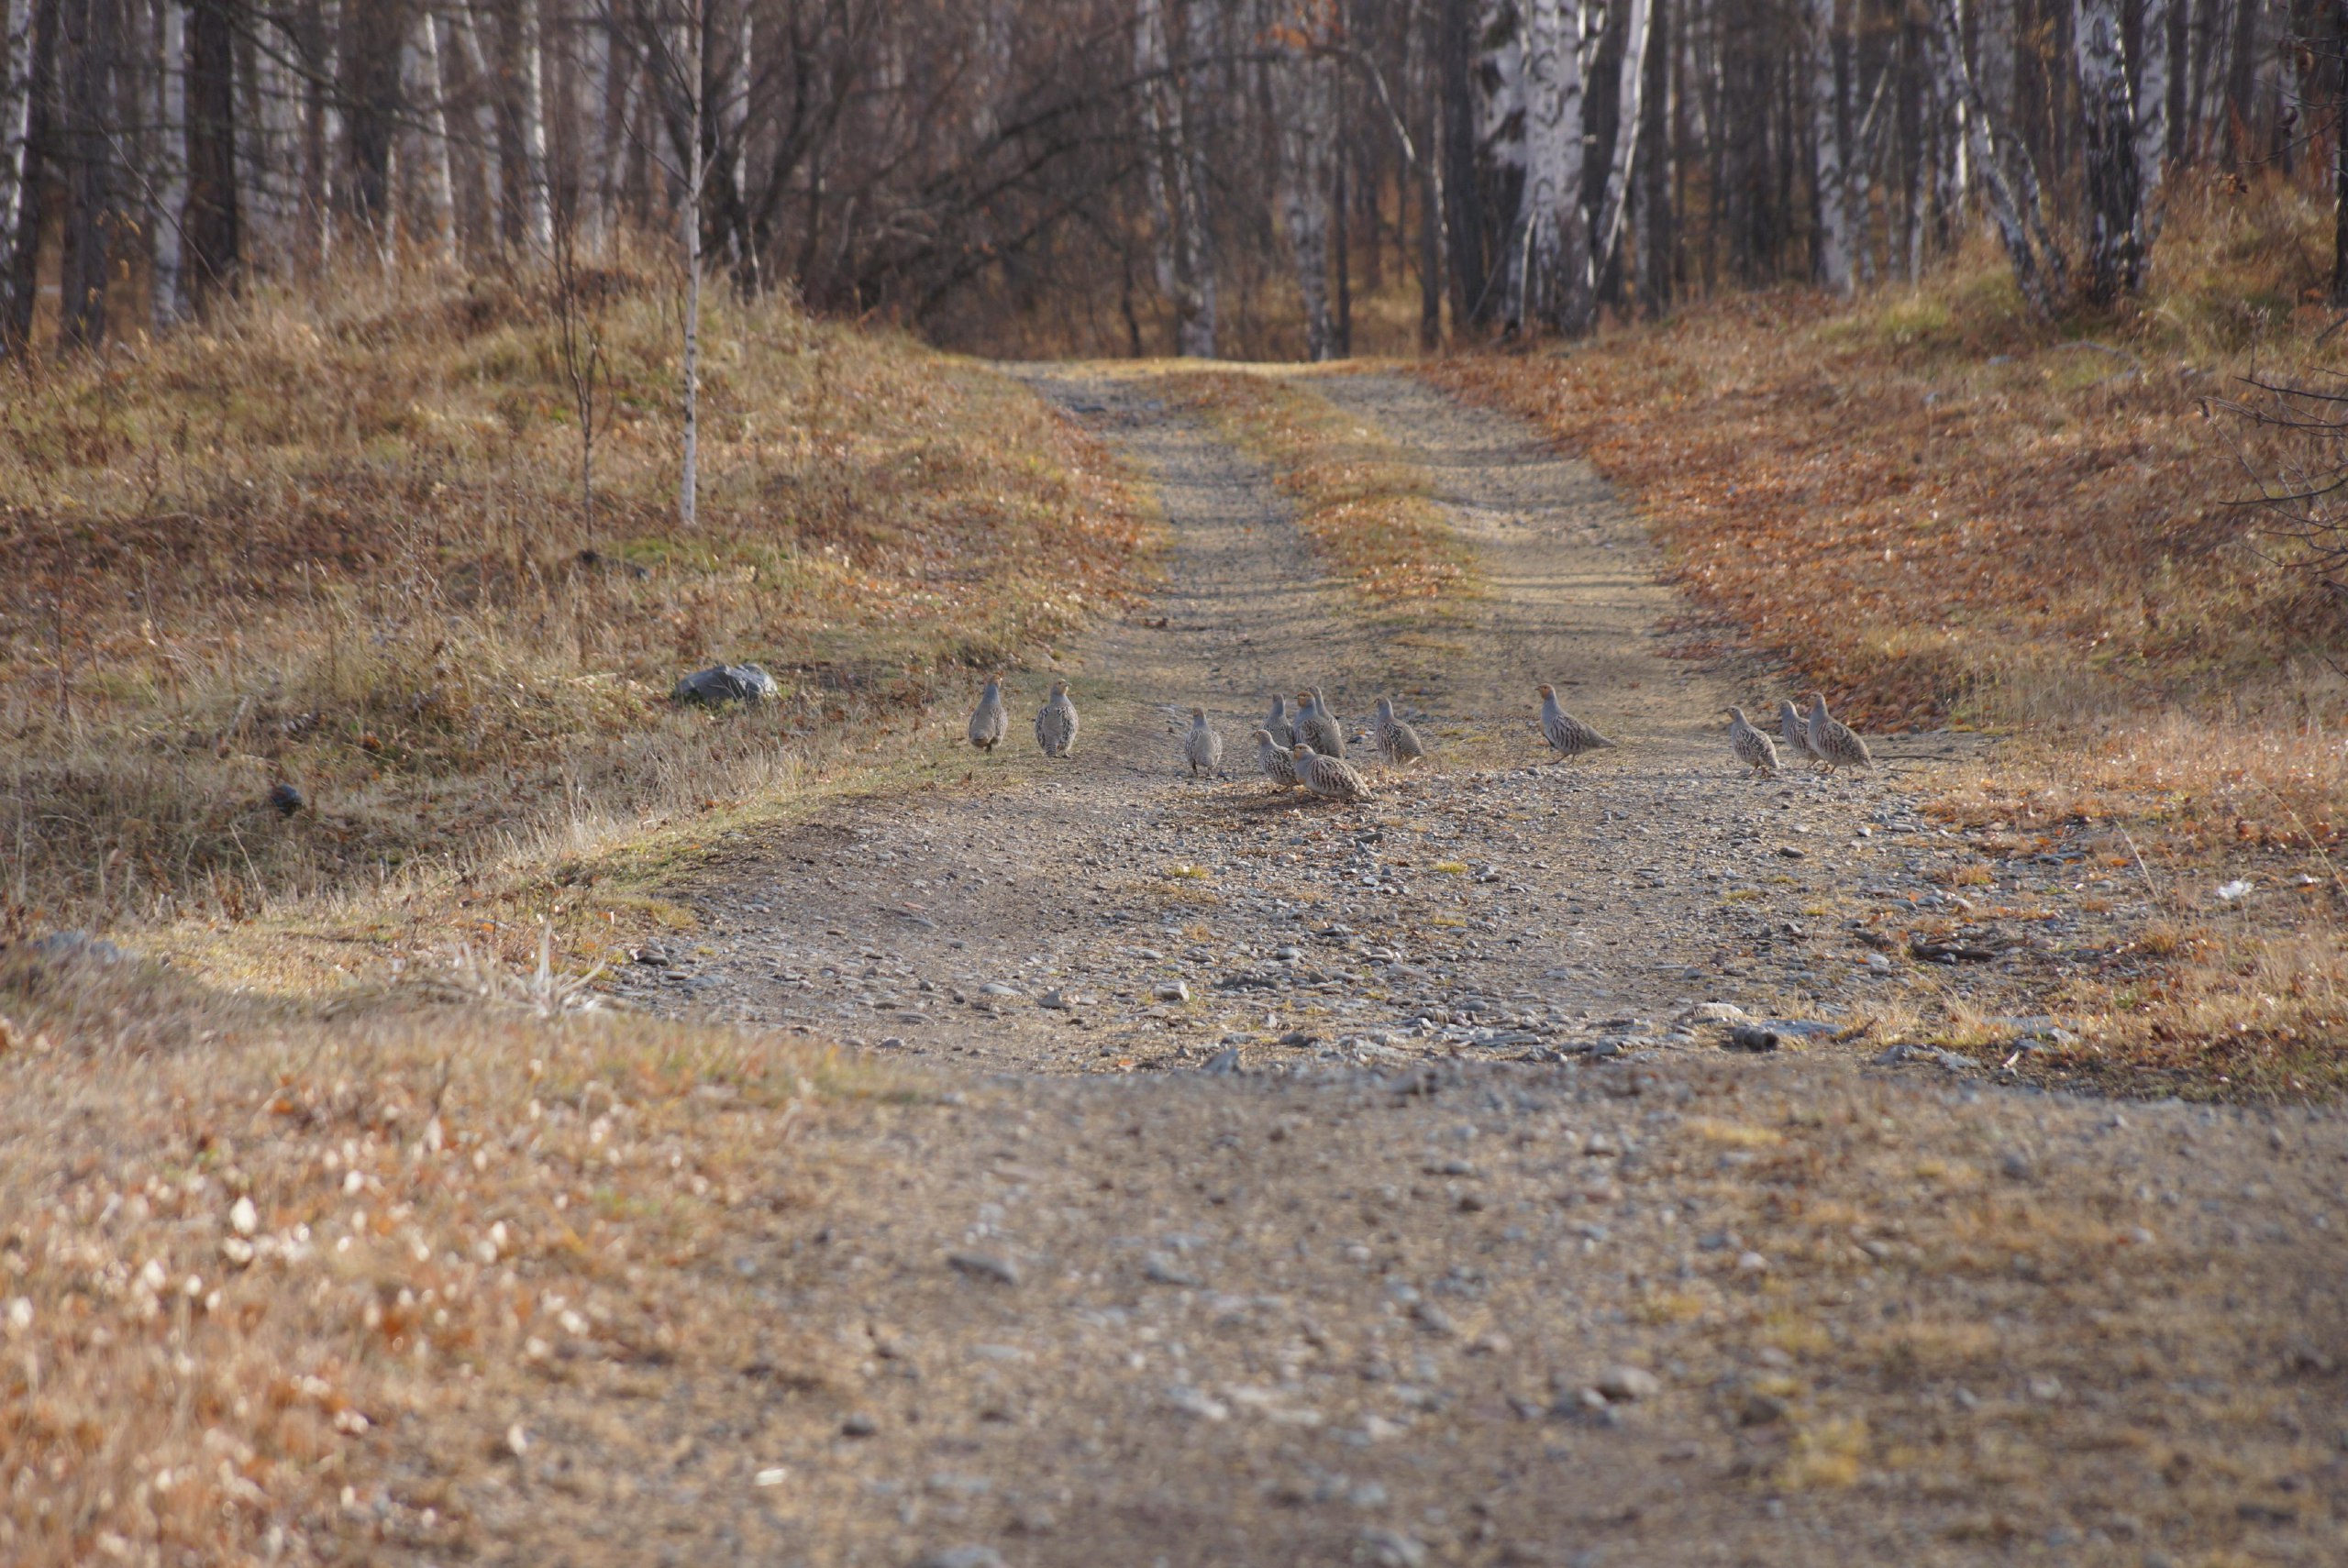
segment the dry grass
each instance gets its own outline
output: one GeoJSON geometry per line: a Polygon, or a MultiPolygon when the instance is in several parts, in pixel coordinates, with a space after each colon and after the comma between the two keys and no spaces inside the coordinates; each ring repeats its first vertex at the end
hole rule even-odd
{"type": "Polygon", "coordinates": [[[220,998],[129,962],[45,961],[17,947],[0,971],[0,1442],[18,1484],[0,1493],[0,1558],[26,1568],[87,1562],[332,1559],[337,1537],[452,1552],[459,1520],[431,1500],[473,1468],[500,1463],[532,1390],[572,1362],[734,1370],[764,1353],[796,1376],[823,1376],[826,1357],[774,1324],[775,1343],[751,1344],[765,1321],[724,1262],[728,1237],[771,1234],[815,1200],[817,1176],[792,1165],[793,1139],[828,1096],[895,1092],[886,1079],[810,1043],[562,1010],[560,988],[459,971],[438,988],[504,996],[503,1005],[391,1007],[332,1021],[220,998]],[[400,1423],[408,1444],[444,1455],[439,1478],[411,1477],[394,1504],[380,1485],[387,1430],[400,1423]]]}
{"type": "Polygon", "coordinates": [[[1209,414],[1230,440],[1270,465],[1279,486],[1297,501],[1299,524],[1335,573],[1373,604],[1388,610],[1431,610],[1474,590],[1473,553],[1450,527],[1433,495],[1430,477],[1394,446],[1364,428],[1358,420],[1297,381],[1236,372],[1199,372],[1176,376],[1172,389],[1209,414]]]}
{"type": "Polygon", "coordinates": [[[2348,1084],[2347,892],[2334,864],[2348,818],[2347,604],[2289,566],[2290,547],[2257,532],[2258,515],[2232,506],[2265,448],[2203,409],[2249,367],[2322,363],[2331,315],[2320,306],[2330,201],[2281,180],[2176,192],[2152,294],[2123,315],[2040,332],[2025,320],[1999,259],[1984,247],[1920,289],[1886,288],[1846,306],[1800,293],[1725,299],[1652,327],[1623,327],[1568,352],[1453,359],[1430,370],[1445,386],[1528,414],[1634,493],[1704,619],[1687,630],[1691,654],[1733,648],[1790,668],[1866,726],[1889,730],[1954,722],[2010,731],[1989,776],[1944,778],[1941,811],[1999,856],[2033,853],[2054,824],[2106,831],[2120,877],[2157,885],[2161,922],[2136,948],[2076,981],[2065,1002],[2103,1022],[2074,1067],[2114,1088],[2296,1094],[2348,1084]],[[2212,890],[2239,878],[2257,888],[2246,900],[2220,900],[2212,890]]]}
{"type": "Polygon", "coordinates": [[[11,372],[0,451],[0,723],[8,734],[7,925],[244,918],[274,902],[471,867],[500,848],[580,823],[681,813],[766,787],[854,718],[862,739],[902,726],[950,668],[1008,665],[1042,650],[1127,589],[1145,526],[1101,450],[1018,388],[903,340],[814,323],[784,303],[712,302],[706,322],[701,525],[688,537],[674,524],[676,291],[659,271],[628,262],[591,279],[614,370],[593,522],[578,495],[576,436],[543,279],[357,274],[302,294],[264,291],[206,329],[114,350],[106,361],[11,372]],[[714,718],[669,706],[676,676],[718,659],[765,663],[786,697],[762,713],[714,718]],[[283,820],[263,805],[273,782],[296,784],[310,808],[283,820]]]}

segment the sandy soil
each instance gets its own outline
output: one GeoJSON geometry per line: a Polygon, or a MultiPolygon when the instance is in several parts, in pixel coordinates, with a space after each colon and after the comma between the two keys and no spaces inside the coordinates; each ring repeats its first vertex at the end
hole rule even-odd
{"type": "Polygon", "coordinates": [[[1999,912],[2088,868],[2060,849],[1973,896],[1967,929],[2004,956],[1955,966],[1914,962],[1896,933],[1957,901],[1941,874],[1970,852],[1917,812],[1901,769],[1964,753],[1960,736],[1888,737],[1875,777],[1746,781],[1727,756],[1721,710],[1775,697],[1756,673],[1667,657],[1672,599],[1635,520],[1580,466],[1401,375],[1316,376],[1305,383],[1418,455],[1479,555],[1488,591],[1439,625],[1382,622],[1319,576],[1266,472],[1168,407],[1148,373],[1063,366],[1033,384],[1121,444],[1158,482],[1175,546],[1163,594],[1069,656],[1085,730],[1070,761],[1038,757],[1026,730],[1044,679],[1018,680],[1012,745],[943,763],[926,783],[754,838],[678,892],[703,926],[618,982],[637,1001],[847,1037],[917,1069],[913,1101],[839,1110],[779,1158],[803,1190],[662,1284],[731,1302],[789,1351],[695,1376],[579,1353],[551,1358],[541,1399],[474,1418],[535,1434],[525,1458],[457,1484],[468,1551],[495,1562],[1018,1564],[2348,1562],[2346,1123],[2340,1115],[2091,1103],[1999,1083],[2058,1022],[2034,1004],[2050,981],[2111,951],[2143,911],[2115,884],[2095,912],[2020,922],[1999,912]],[[1399,692],[1431,742],[1432,764],[1351,810],[1273,796],[1244,742],[1271,691],[1320,684],[1357,734],[1376,694],[1399,692]],[[1890,1054],[1866,1025],[1954,996],[1985,1021],[1994,1050],[1890,1054]],[[1531,726],[1542,679],[1622,746],[1576,764],[1548,764],[1531,726]],[[1175,717],[1199,702],[1225,733],[1229,778],[1188,779],[1175,717]],[[1723,1049],[1737,1013],[1776,1029],[1773,1055],[1723,1049]]]}

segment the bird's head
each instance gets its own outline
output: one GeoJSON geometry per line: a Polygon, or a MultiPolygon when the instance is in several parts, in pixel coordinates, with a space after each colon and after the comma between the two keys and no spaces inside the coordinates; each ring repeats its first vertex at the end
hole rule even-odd
{"type": "Polygon", "coordinates": [[[1552,685],[1545,683],[1537,686],[1537,694],[1545,701],[1553,701],[1555,697],[1555,690],[1552,685]]]}
{"type": "Polygon", "coordinates": [[[1273,738],[1268,728],[1257,728],[1253,732],[1254,737],[1261,745],[1269,746],[1273,745],[1273,738]]]}
{"type": "Polygon", "coordinates": [[[1293,759],[1300,761],[1305,760],[1314,755],[1311,745],[1300,743],[1292,746],[1290,754],[1293,759]]]}
{"type": "Polygon", "coordinates": [[[1050,695],[1055,698],[1065,696],[1069,690],[1068,684],[1065,680],[1054,680],[1050,688],[1050,695]]]}
{"type": "Polygon", "coordinates": [[[1194,706],[1190,712],[1194,722],[1203,722],[1205,716],[1202,707],[1194,706]]]}
{"type": "Polygon", "coordinates": [[[1747,722],[1746,716],[1741,706],[1732,705],[1724,711],[1733,720],[1740,723],[1747,722]]]}

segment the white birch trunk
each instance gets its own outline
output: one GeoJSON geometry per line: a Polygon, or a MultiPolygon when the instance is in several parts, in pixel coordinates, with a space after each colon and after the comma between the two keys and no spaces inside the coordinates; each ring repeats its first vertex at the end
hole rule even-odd
{"type": "Polygon", "coordinates": [[[1473,77],[1484,89],[1479,99],[1477,130],[1479,143],[1489,149],[1491,166],[1503,172],[1520,171],[1525,166],[1524,24],[1521,12],[1508,11],[1514,24],[1504,28],[1501,0],[1483,0],[1479,12],[1477,39],[1480,41],[1473,77]]]}
{"type": "Polygon", "coordinates": [[[521,138],[525,161],[526,205],[528,246],[539,256],[549,254],[552,247],[551,188],[548,174],[545,83],[544,39],[539,0],[521,0],[521,138]]]}
{"type": "Polygon", "coordinates": [[[507,177],[498,138],[493,88],[495,79],[488,68],[471,0],[463,0],[453,8],[453,29],[473,92],[475,101],[473,134],[483,171],[483,186],[490,210],[483,226],[491,243],[512,244],[514,237],[502,232],[507,205],[505,196],[507,177]]]}
{"type": "Polygon", "coordinates": [[[157,74],[157,141],[153,209],[150,219],[153,245],[152,309],[157,326],[169,326],[182,318],[185,311],[182,226],[188,198],[185,6],[183,0],[156,0],[160,24],[160,53],[157,74]]]}
{"type": "Polygon", "coordinates": [[[2170,24],[2174,0],[2144,0],[2142,21],[2142,54],[2138,63],[2133,144],[2138,192],[2138,222],[2136,246],[2142,266],[2149,267],[2153,245],[2162,226],[2158,198],[2165,178],[2168,133],[2168,101],[2172,72],[2170,24]]]}
{"type": "Polygon", "coordinates": [[[1846,166],[1846,190],[1845,218],[1853,237],[1860,283],[1872,284],[1876,278],[1874,254],[1869,240],[1872,215],[1872,179],[1877,147],[1877,135],[1895,61],[1887,61],[1879,74],[1866,109],[1852,138],[1851,159],[1846,166]]]}
{"type": "Polygon", "coordinates": [[[1273,104],[1278,126],[1279,193],[1283,224],[1290,245],[1305,319],[1309,358],[1316,362],[1334,358],[1336,344],[1328,303],[1329,213],[1335,149],[1333,61],[1314,56],[1307,44],[1290,43],[1272,68],[1273,104]]]}
{"type": "Polygon", "coordinates": [[[246,86],[252,107],[233,132],[243,177],[238,182],[243,229],[254,263],[268,258],[288,262],[299,243],[302,183],[309,165],[301,133],[303,117],[296,78],[282,61],[302,57],[292,34],[263,28],[253,50],[256,68],[246,86]]]}
{"type": "Polygon", "coordinates": [[[748,282],[755,260],[748,248],[749,237],[742,225],[747,214],[748,97],[752,79],[752,6],[745,0],[738,11],[736,44],[723,88],[723,99],[718,111],[721,141],[730,150],[728,190],[737,221],[728,227],[729,259],[739,280],[748,282]]]}
{"type": "Polygon", "coordinates": [[[421,106],[425,145],[420,149],[426,212],[434,232],[434,247],[444,260],[454,263],[460,255],[455,208],[455,177],[448,122],[449,78],[439,38],[439,21],[427,9],[417,16],[410,104],[421,106]]]}
{"type": "MultiPolygon", "coordinates": [[[[1973,83],[1964,50],[1967,28],[1966,13],[1977,0],[1944,0],[1953,13],[1949,46],[1955,52],[1955,69],[1969,86],[1952,96],[1947,90],[1955,85],[1943,72],[1933,72],[1941,121],[1948,133],[1934,138],[1933,206],[1936,221],[1935,243],[1945,251],[1953,251],[1961,241],[1972,180],[1973,122],[1986,116],[1986,105],[1977,114],[1973,100],[1978,96],[1977,83],[1973,83]]],[[[1984,146],[1991,145],[1989,127],[1984,124],[1984,146]]]]}
{"type": "Polygon", "coordinates": [[[1653,8],[1650,0],[1627,0],[1624,48],[1617,94],[1617,126],[1585,265],[1570,276],[1565,326],[1576,336],[1589,332],[1595,325],[1596,293],[1600,278],[1609,265],[1621,235],[1623,214],[1638,146],[1648,43],[1652,35],[1653,8]]]}
{"type": "Polygon", "coordinates": [[[5,50],[5,59],[0,59],[0,246],[15,241],[23,182],[29,106],[29,86],[33,0],[6,0],[0,6],[0,19],[5,19],[5,36],[0,38],[0,50],[5,50]]]}
{"type": "Polygon", "coordinates": [[[1838,65],[1838,24],[1836,0],[1808,0],[1811,126],[1813,143],[1812,172],[1818,210],[1817,281],[1824,289],[1846,297],[1853,293],[1852,234],[1842,140],[1843,126],[1838,65]]]}
{"type": "Polygon", "coordinates": [[[1511,266],[1507,315],[1512,326],[1522,331],[1534,320],[1556,322],[1567,280],[1588,265],[1588,232],[1580,194],[1584,148],[1580,0],[1529,0],[1524,47],[1524,179],[1511,266]]]}
{"type": "Polygon", "coordinates": [[[2137,246],[2143,225],[2137,180],[2137,122],[2128,80],[2119,0],[2072,0],[2073,38],[2082,126],[2081,152],[2085,177],[2084,229],[2084,293],[2088,303],[2100,306],[2139,288],[2142,269],[2137,246]]]}
{"type": "Polygon", "coordinates": [[[338,200],[335,174],[343,165],[345,140],[339,94],[342,24],[343,0],[324,0],[320,6],[323,46],[319,66],[327,85],[319,94],[323,154],[316,174],[314,217],[317,240],[317,260],[322,269],[331,261],[335,241],[335,214],[338,200]]]}
{"type": "Polygon", "coordinates": [[[2045,231],[2035,171],[2026,147],[2014,146],[2007,158],[1991,145],[1989,122],[1965,60],[1956,0],[1936,0],[1924,40],[1939,102],[1966,110],[1959,125],[1943,127],[1963,132],[1988,197],[1991,215],[2026,304],[2041,319],[2051,317],[2068,287],[2065,258],[2045,231]]]}

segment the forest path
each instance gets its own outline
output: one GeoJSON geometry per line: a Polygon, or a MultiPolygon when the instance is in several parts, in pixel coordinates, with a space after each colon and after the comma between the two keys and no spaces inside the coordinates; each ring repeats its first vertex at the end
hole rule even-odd
{"type": "Polygon", "coordinates": [[[835,1106],[780,1157],[779,1197],[644,1286],[689,1295],[770,1349],[739,1367],[555,1357],[542,1397],[477,1419],[527,1427],[529,1453],[457,1499],[488,1561],[1059,1565],[1822,1562],[2337,1561],[2348,1547],[2340,1386],[2348,1235],[2341,1117],[2099,1104],[1996,1088],[1954,1056],[1877,1066],[1830,1034],[1930,985],[1968,986],[1982,1013],[2016,1010],[2095,934],[2079,929],[1948,980],[1863,944],[1868,911],[1935,900],[1945,847],[1889,777],[1748,782],[1728,760],[1718,709],[1746,691],[1734,673],[1668,659],[1657,624],[1677,608],[1635,519],[1580,466],[1397,373],[1299,379],[1421,459],[1482,559],[1489,591],[1443,624],[1382,623],[1319,575],[1268,473],[1171,406],[1153,371],[1049,366],[1029,380],[1127,450],[1160,488],[1175,544],[1165,592],[1067,657],[1087,727],[1072,761],[1039,759],[1027,729],[1041,683],[1022,679],[1008,754],[944,763],[932,782],[757,834],[681,891],[703,930],[627,986],[646,1002],[869,1041],[888,1057],[962,1065],[914,1101],[835,1106]],[[1243,742],[1270,690],[1321,683],[1355,727],[1381,690],[1423,715],[1432,765],[1351,811],[1272,798],[1243,742]],[[1530,685],[1546,677],[1622,747],[1568,766],[1540,761],[1530,685]],[[1200,701],[1224,729],[1230,780],[1184,778],[1172,713],[1200,701]],[[1703,1004],[1733,1004],[1783,1025],[1786,1051],[1733,1055],[1703,1004]]]}

